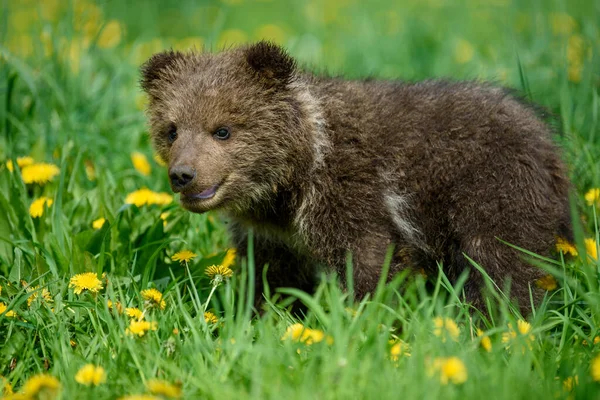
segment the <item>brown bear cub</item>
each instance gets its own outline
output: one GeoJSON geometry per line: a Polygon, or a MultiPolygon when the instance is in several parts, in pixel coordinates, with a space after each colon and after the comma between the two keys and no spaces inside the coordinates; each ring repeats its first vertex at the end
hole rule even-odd
{"type": "Polygon", "coordinates": [[[141,84],[150,99],[148,112],[152,139],[161,157],[167,162],[172,190],[180,193],[182,206],[196,213],[219,209],[231,217],[231,232],[238,249],[246,249],[248,228],[254,228],[258,302],[261,298],[262,266],[268,264],[267,280],[272,287],[293,287],[311,291],[322,269],[335,271],[344,283],[347,252],[353,254],[354,294],[359,299],[376,288],[388,248],[395,248],[389,276],[407,268],[422,268],[435,274],[438,260],[451,280],[471,268],[469,280],[464,288],[467,299],[477,306],[482,306],[483,279],[463,255],[477,261],[500,287],[510,278],[512,295],[524,310],[530,307],[530,287],[537,301],[544,295],[534,282],[546,273],[522,260],[524,255],[503,242],[507,242],[541,255],[549,255],[558,236],[569,236],[568,178],[548,126],[536,113],[535,108],[512,96],[507,90],[486,84],[431,81],[417,83],[371,80],[353,81],[304,73],[281,47],[264,41],[215,54],[166,51],[155,55],[143,65],[141,84]]]}

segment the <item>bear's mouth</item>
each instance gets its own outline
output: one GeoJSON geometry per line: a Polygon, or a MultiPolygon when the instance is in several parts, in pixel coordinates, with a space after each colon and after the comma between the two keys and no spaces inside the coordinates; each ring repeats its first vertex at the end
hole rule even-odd
{"type": "Polygon", "coordinates": [[[210,187],[199,193],[182,193],[181,198],[183,200],[203,200],[213,198],[216,193],[218,189],[220,186],[220,184],[217,184],[210,187]]]}

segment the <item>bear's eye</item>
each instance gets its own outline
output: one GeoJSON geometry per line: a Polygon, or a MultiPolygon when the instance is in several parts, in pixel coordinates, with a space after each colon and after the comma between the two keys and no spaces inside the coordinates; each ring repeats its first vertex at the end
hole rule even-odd
{"type": "Polygon", "coordinates": [[[168,138],[168,142],[172,144],[176,139],[177,137],[177,128],[173,125],[169,128],[167,136],[168,138]]]}
{"type": "Polygon", "coordinates": [[[222,128],[218,128],[214,133],[214,137],[220,140],[225,140],[229,138],[230,137],[230,133],[229,129],[225,127],[220,127],[222,128]]]}

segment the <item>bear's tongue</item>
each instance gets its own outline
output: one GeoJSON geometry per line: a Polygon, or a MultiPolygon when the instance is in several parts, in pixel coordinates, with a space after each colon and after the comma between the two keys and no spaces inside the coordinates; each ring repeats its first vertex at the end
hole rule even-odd
{"type": "Polygon", "coordinates": [[[213,197],[219,185],[217,184],[213,186],[201,192],[202,193],[186,195],[186,197],[188,197],[200,199],[207,199],[213,197]]]}

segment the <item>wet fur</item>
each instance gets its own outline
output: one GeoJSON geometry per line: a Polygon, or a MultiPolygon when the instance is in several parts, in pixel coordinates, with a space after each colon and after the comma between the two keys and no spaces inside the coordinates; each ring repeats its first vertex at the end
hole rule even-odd
{"type": "MultiPolygon", "coordinates": [[[[222,170],[231,184],[223,189],[219,203],[208,208],[219,208],[231,217],[231,232],[237,248],[245,249],[249,227],[255,231],[255,255],[258,267],[269,263],[268,280],[272,287],[291,286],[311,291],[321,269],[336,271],[344,283],[346,253],[351,251],[354,257],[354,291],[358,299],[375,289],[388,247],[395,247],[390,274],[415,266],[436,274],[436,261],[441,261],[451,281],[471,267],[462,253],[477,261],[500,286],[510,278],[513,296],[525,310],[529,307],[530,286],[537,301],[543,294],[533,283],[545,273],[523,261],[521,254],[498,239],[543,255],[551,253],[557,235],[570,236],[567,173],[551,137],[551,130],[531,106],[504,89],[476,82],[429,81],[414,83],[395,81],[352,81],[302,72],[282,48],[263,42],[216,54],[166,52],[155,55],[142,67],[142,86],[150,97],[149,117],[152,137],[160,155],[172,165],[186,162],[198,169],[200,186],[219,179],[222,170]],[[218,125],[235,126],[229,143],[212,144],[210,133],[218,125]],[[165,130],[172,123],[186,132],[187,145],[167,144],[165,130]]],[[[465,288],[467,299],[481,307],[482,279],[473,269],[465,288]]],[[[206,212],[201,204],[191,211],[206,212]]],[[[260,285],[262,270],[255,281],[260,285]]]]}

